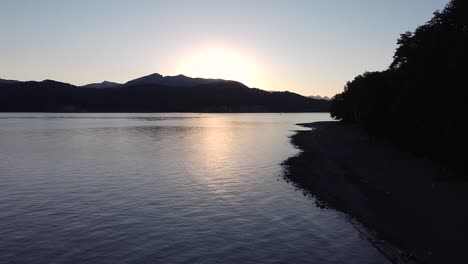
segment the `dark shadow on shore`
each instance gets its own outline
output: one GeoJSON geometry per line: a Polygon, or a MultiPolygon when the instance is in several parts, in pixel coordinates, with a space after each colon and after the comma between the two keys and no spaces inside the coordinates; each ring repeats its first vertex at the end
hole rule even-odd
{"type": "Polygon", "coordinates": [[[313,129],[309,131],[300,131],[292,137],[292,143],[301,149],[302,153],[287,160],[284,164],[286,170],[285,178],[312,194],[321,206],[334,208],[354,218],[368,228],[377,232],[380,239],[390,242],[407,253],[396,257],[395,263],[409,261],[420,263],[457,263],[468,258],[465,244],[468,233],[468,213],[464,208],[464,201],[468,201],[468,183],[450,181],[447,173],[436,167],[429,160],[418,158],[412,154],[400,151],[391,144],[370,138],[355,125],[348,125],[337,122],[319,122],[303,125],[313,129]]]}

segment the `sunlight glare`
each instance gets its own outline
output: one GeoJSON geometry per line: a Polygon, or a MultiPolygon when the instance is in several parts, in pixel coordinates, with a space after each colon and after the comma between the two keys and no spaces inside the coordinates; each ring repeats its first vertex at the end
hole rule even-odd
{"type": "Polygon", "coordinates": [[[192,77],[211,78],[217,78],[237,81],[241,82],[250,87],[255,87],[258,81],[255,64],[250,60],[243,56],[239,53],[228,49],[206,49],[184,59],[178,68],[178,72],[192,77]]]}

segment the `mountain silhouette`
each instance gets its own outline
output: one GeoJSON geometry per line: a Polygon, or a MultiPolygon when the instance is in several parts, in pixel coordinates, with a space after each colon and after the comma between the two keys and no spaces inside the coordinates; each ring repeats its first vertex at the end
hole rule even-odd
{"type": "Polygon", "coordinates": [[[16,80],[12,80],[0,79],[0,85],[3,85],[15,83],[20,82],[16,80]]]}
{"type": "Polygon", "coordinates": [[[313,95],[311,96],[307,96],[310,98],[321,100],[326,100],[328,101],[332,99],[327,96],[323,96],[323,97],[319,95],[313,96],[313,95]]]}
{"type": "Polygon", "coordinates": [[[181,74],[176,76],[165,76],[155,73],[150,75],[138,78],[127,82],[125,85],[156,85],[177,86],[192,87],[197,85],[210,83],[223,81],[225,80],[217,79],[191,78],[181,74]]]}
{"type": "Polygon", "coordinates": [[[113,82],[105,81],[104,81],[100,83],[93,83],[81,86],[81,87],[88,88],[115,88],[121,86],[122,86],[122,84],[113,82]]]}
{"type": "Polygon", "coordinates": [[[107,82],[79,86],[51,80],[22,82],[0,82],[0,112],[7,112],[328,112],[330,101],[314,99],[290,92],[270,92],[255,88],[250,88],[239,82],[215,79],[191,78],[183,75],[171,76],[165,76],[155,73],[122,84],[107,82]]]}

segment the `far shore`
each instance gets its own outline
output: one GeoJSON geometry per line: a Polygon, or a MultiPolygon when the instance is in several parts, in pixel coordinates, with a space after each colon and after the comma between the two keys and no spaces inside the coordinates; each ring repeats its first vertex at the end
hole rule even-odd
{"type": "Polygon", "coordinates": [[[376,232],[378,238],[372,242],[388,256],[393,263],[465,263],[468,259],[468,210],[463,202],[468,200],[468,183],[451,181],[447,172],[434,166],[432,162],[402,151],[388,143],[377,140],[371,140],[357,127],[336,122],[318,122],[302,125],[313,130],[299,131],[292,138],[292,143],[303,151],[297,156],[290,158],[284,163],[286,170],[286,178],[307,191],[315,197],[319,205],[336,209],[348,215],[359,222],[367,228],[376,232]],[[396,251],[389,245],[393,245],[402,251],[396,251]]]}

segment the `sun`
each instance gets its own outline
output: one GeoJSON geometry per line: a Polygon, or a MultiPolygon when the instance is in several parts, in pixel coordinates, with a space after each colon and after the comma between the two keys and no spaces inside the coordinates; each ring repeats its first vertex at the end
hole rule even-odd
{"type": "Polygon", "coordinates": [[[254,63],[240,53],[229,49],[215,48],[217,49],[207,49],[196,52],[192,55],[184,59],[182,59],[180,64],[177,68],[177,72],[191,77],[212,78],[216,78],[239,81],[250,87],[254,87],[258,82],[258,78],[256,68],[254,63]]]}

